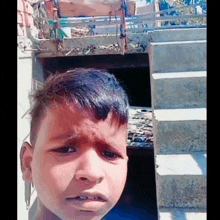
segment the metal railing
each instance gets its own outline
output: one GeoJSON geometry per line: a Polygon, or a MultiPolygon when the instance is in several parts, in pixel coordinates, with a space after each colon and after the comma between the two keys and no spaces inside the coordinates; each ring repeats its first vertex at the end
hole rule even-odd
{"type": "MultiPolygon", "coordinates": [[[[197,14],[199,13],[190,14],[178,13],[179,11],[184,10],[191,8],[195,8],[199,6],[206,6],[206,2],[202,3],[192,4],[190,5],[186,5],[178,7],[173,7],[168,9],[155,12],[147,14],[134,15],[129,17],[125,17],[126,26],[126,31],[133,29],[130,24],[134,26],[140,26],[139,29],[140,29],[142,25],[143,32],[149,29],[153,29],[158,27],[158,25],[155,25],[158,21],[174,21],[182,19],[183,20],[188,20],[192,18],[205,18],[207,13],[197,14]],[[154,25],[146,29],[146,26],[149,22],[153,22],[154,25]],[[170,15],[171,12],[174,12],[174,15],[170,15]]],[[[68,27],[69,28],[74,28],[82,26],[83,27],[87,26],[91,31],[91,35],[93,34],[91,28],[92,26],[99,27],[104,27],[107,29],[109,25],[114,25],[116,26],[121,24],[121,16],[116,16],[109,16],[87,17],[79,17],[59,18],[58,20],[60,28],[68,27]]],[[[54,23],[57,22],[55,19],[49,19],[46,15],[45,7],[44,4],[40,4],[34,8],[35,16],[34,20],[36,25],[38,23],[38,27],[39,32],[43,32],[42,29],[45,25],[50,29],[54,28],[54,23]],[[35,15],[38,14],[38,16],[35,15]]],[[[177,24],[171,24],[174,26],[178,26],[178,22],[177,24]]],[[[44,1],[38,1],[43,3],[44,1]]]]}
{"type": "Polygon", "coordinates": [[[32,5],[34,10],[33,16],[35,27],[35,35],[32,30],[28,29],[29,38],[33,40],[36,46],[34,50],[43,51],[46,49],[40,50],[39,46],[40,42],[47,40],[52,40],[56,39],[58,44],[64,39],[72,39],[80,37],[90,37],[110,35],[115,35],[118,43],[119,38],[122,44],[121,50],[123,50],[127,43],[130,34],[139,34],[158,29],[163,29],[189,27],[206,27],[206,11],[201,13],[196,13],[195,7],[206,7],[206,2],[180,6],[174,6],[165,10],[161,10],[146,14],[134,15],[127,17],[123,16],[116,16],[113,11],[112,16],[82,17],[78,17],[58,18],[57,15],[52,19],[47,16],[47,12],[43,0],[32,5]],[[69,29],[69,34],[65,33],[69,29]],[[189,13],[189,8],[192,11],[189,13]]]}

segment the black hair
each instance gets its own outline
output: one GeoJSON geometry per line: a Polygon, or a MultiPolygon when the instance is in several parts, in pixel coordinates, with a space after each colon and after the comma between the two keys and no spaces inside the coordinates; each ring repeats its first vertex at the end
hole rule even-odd
{"type": "Polygon", "coordinates": [[[128,123],[129,104],[128,97],[125,91],[122,86],[119,82],[114,75],[109,73],[105,70],[77,68],[77,69],[68,70],[64,73],[57,73],[48,77],[44,84],[42,88],[36,91],[32,96],[34,104],[31,113],[31,129],[30,138],[32,146],[35,142],[35,137],[37,133],[39,127],[40,121],[45,114],[45,109],[53,103],[58,103],[62,100],[75,103],[80,107],[84,108],[89,111],[93,111],[97,119],[101,120],[105,120],[111,111],[116,114],[119,119],[120,123],[128,123]]]}

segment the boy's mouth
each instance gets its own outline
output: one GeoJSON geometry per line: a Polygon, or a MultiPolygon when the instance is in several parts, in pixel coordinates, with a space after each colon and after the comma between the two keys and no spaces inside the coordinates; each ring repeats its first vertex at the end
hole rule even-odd
{"type": "Polygon", "coordinates": [[[75,200],[82,201],[86,201],[90,200],[91,201],[107,201],[107,199],[102,194],[96,193],[82,193],[81,195],[73,196],[66,198],[67,201],[75,200]]]}
{"type": "Polygon", "coordinates": [[[81,201],[88,200],[94,200],[95,201],[106,200],[99,196],[75,196],[77,197],[71,197],[66,199],[69,200],[77,200],[81,201]]]}
{"type": "Polygon", "coordinates": [[[95,212],[103,208],[105,205],[107,201],[107,200],[103,195],[99,194],[95,193],[97,194],[84,194],[75,196],[67,197],[66,199],[67,203],[71,205],[73,207],[79,210],[81,210],[91,212],[95,212]]]}

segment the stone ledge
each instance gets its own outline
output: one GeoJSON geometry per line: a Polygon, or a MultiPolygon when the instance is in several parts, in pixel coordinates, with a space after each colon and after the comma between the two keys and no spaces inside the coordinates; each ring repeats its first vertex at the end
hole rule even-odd
{"type": "Polygon", "coordinates": [[[151,38],[151,42],[159,42],[176,41],[185,40],[183,41],[190,40],[203,40],[207,38],[206,35],[207,29],[205,28],[184,28],[180,29],[169,29],[159,30],[155,30],[150,33],[149,34],[151,38]]]}
{"type": "Polygon", "coordinates": [[[154,114],[155,120],[160,121],[177,121],[194,120],[198,120],[205,121],[206,119],[206,108],[192,108],[188,109],[164,109],[154,110],[154,114]]]}
{"type": "Polygon", "coordinates": [[[160,73],[153,73],[152,75],[154,80],[155,79],[164,79],[181,78],[190,78],[194,77],[192,78],[199,77],[206,77],[207,75],[207,71],[193,71],[195,72],[189,71],[191,72],[176,72],[160,73]]]}
{"type": "Polygon", "coordinates": [[[152,81],[151,85],[153,89],[152,90],[152,97],[155,110],[156,109],[170,109],[193,108],[206,108],[206,71],[196,71],[194,72],[188,72],[166,73],[156,73],[152,75],[152,81]]]}
{"type": "Polygon", "coordinates": [[[158,210],[159,212],[159,220],[206,220],[207,218],[206,209],[187,208],[186,208],[162,208],[158,210]]]}
{"type": "Polygon", "coordinates": [[[156,173],[157,189],[158,207],[161,208],[169,207],[178,208],[182,207],[189,208],[206,208],[206,187],[207,189],[206,180],[206,152],[205,151],[201,152],[195,152],[192,154],[165,155],[156,155],[156,173]]]}
{"type": "Polygon", "coordinates": [[[157,155],[156,158],[156,163],[158,167],[157,169],[157,173],[162,176],[171,175],[206,175],[206,158],[207,156],[206,151],[200,151],[198,152],[193,152],[190,154],[178,154],[170,155],[172,154],[164,155],[157,155]]]}
{"type": "Polygon", "coordinates": [[[207,43],[207,42],[206,40],[193,40],[189,41],[179,41],[165,42],[154,42],[156,43],[152,42],[151,45],[153,46],[168,45],[187,44],[203,43],[207,43]]]}
{"type": "Polygon", "coordinates": [[[149,55],[151,66],[151,73],[175,72],[194,71],[206,71],[206,45],[207,45],[205,40],[201,40],[199,41],[188,41],[170,42],[150,43],[149,48],[149,55]],[[169,53],[166,52],[169,51],[169,53]]]}
{"type": "Polygon", "coordinates": [[[194,109],[168,109],[154,110],[154,136],[155,154],[171,154],[185,152],[190,152],[197,151],[206,150],[206,108],[196,108],[194,109]]]}

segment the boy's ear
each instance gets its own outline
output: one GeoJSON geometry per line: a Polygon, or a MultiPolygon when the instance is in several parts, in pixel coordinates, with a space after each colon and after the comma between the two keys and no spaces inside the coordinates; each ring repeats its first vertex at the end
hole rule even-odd
{"type": "Polygon", "coordinates": [[[33,146],[31,146],[28,142],[24,142],[21,148],[20,154],[21,170],[23,174],[23,179],[26,180],[30,180],[31,182],[32,178],[32,171],[31,164],[33,157],[33,146]]]}

